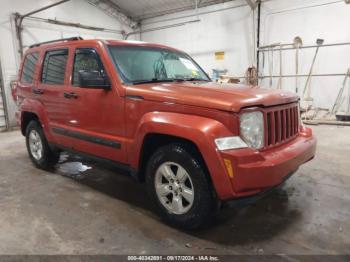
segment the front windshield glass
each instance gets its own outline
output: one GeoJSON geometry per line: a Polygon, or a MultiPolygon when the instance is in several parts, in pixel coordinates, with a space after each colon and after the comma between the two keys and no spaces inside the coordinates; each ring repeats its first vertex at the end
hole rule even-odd
{"type": "Polygon", "coordinates": [[[151,82],[176,81],[209,81],[209,79],[203,71],[187,54],[174,51],[168,49],[136,46],[109,46],[109,50],[115,64],[123,81],[127,83],[136,84],[151,82]]]}

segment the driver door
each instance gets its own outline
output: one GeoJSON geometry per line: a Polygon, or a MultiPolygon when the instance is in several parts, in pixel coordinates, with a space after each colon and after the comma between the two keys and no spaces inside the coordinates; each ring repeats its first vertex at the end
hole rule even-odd
{"type": "Polygon", "coordinates": [[[99,54],[98,48],[90,47],[77,47],[72,50],[71,63],[71,71],[70,84],[65,92],[65,97],[70,103],[70,118],[67,124],[69,128],[67,135],[74,139],[74,149],[80,152],[87,153],[91,155],[116,161],[122,163],[126,163],[126,147],[124,141],[125,136],[124,113],[124,99],[118,95],[116,85],[112,82],[109,88],[103,88],[96,86],[85,87],[81,85],[80,76],[80,72],[97,72],[102,76],[108,76],[108,72],[105,71],[104,61],[99,54]]]}

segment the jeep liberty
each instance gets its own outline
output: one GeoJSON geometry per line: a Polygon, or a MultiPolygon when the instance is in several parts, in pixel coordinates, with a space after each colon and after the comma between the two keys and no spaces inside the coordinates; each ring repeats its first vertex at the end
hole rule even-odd
{"type": "Polygon", "coordinates": [[[77,37],[32,45],[26,52],[19,73],[16,94],[18,109],[16,116],[26,141],[29,157],[38,168],[49,169],[57,163],[60,151],[64,150],[90,157],[107,160],[126,170],[145,185],[152,201],[163,218],[175,226],[186,228],[196,228],[207,223],[221,204],[257,198],[281,184],[303,164],[315,157],[316,141],[310,129],[303,126],[300,119],[298,96],[291,92],[240,85],[220,84],[213,82],[195,61],[187,54],[179,50],[161,45],[129,41],[87,40],[77,37]]]}

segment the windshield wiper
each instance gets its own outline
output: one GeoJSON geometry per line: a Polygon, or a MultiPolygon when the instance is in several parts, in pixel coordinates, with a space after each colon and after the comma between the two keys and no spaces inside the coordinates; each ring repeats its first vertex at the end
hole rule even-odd
{"type": "Polygon", "coordinates": [[[152,78],[154,79],[143,80],[139,80],[133,81],[130,83],[134,85],[141,84],[153,83],[168,82],[176,82],[193,81],[210,81],[200,78],[174,78],[162,79],[152,78]]]}
{"type": "Polygon", "coordinates": [[[130,83],[134,85],[141,84],[153,83],[166,82],[172,82],[175,80],[171,79],[160,79],[154,78],[153,79],[143,80],[139,80],[133,81],[130,83]]]}
{"type": "Polygon", "coordinates": [[[199,78],[186,78],[186,81],[208,81],[210,80],[199,78]]]}
{"type": "Polygon", "coordinates": [[[205,79],[199,78],[176,78],[172,80],[179,82],[188,81],[210,81],[205,79]]]}

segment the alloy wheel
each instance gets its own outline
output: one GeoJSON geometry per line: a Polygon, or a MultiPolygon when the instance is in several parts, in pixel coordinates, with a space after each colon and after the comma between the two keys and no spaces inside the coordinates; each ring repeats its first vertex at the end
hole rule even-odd
{"type": "Polygon", "coordinates": [[[185,169],[180,165],[176,163],[172,162],[165,162],[159,166],[156,172],[155,179],[155,185],[156,191],[158,198],[163,206],[171,213],[178,214],[178,215],[185,214],[192,207],[194,200],[194,189],[192,181],[189,175],[185,169]]]}
{"type": "Polygon", "coordinates": [[[31,130],[29,134],[29,145],[30,151],[35,160],[40,160],[43,156],[43,146],[41,138],[39,134],[36,130],[31,130]]]}

